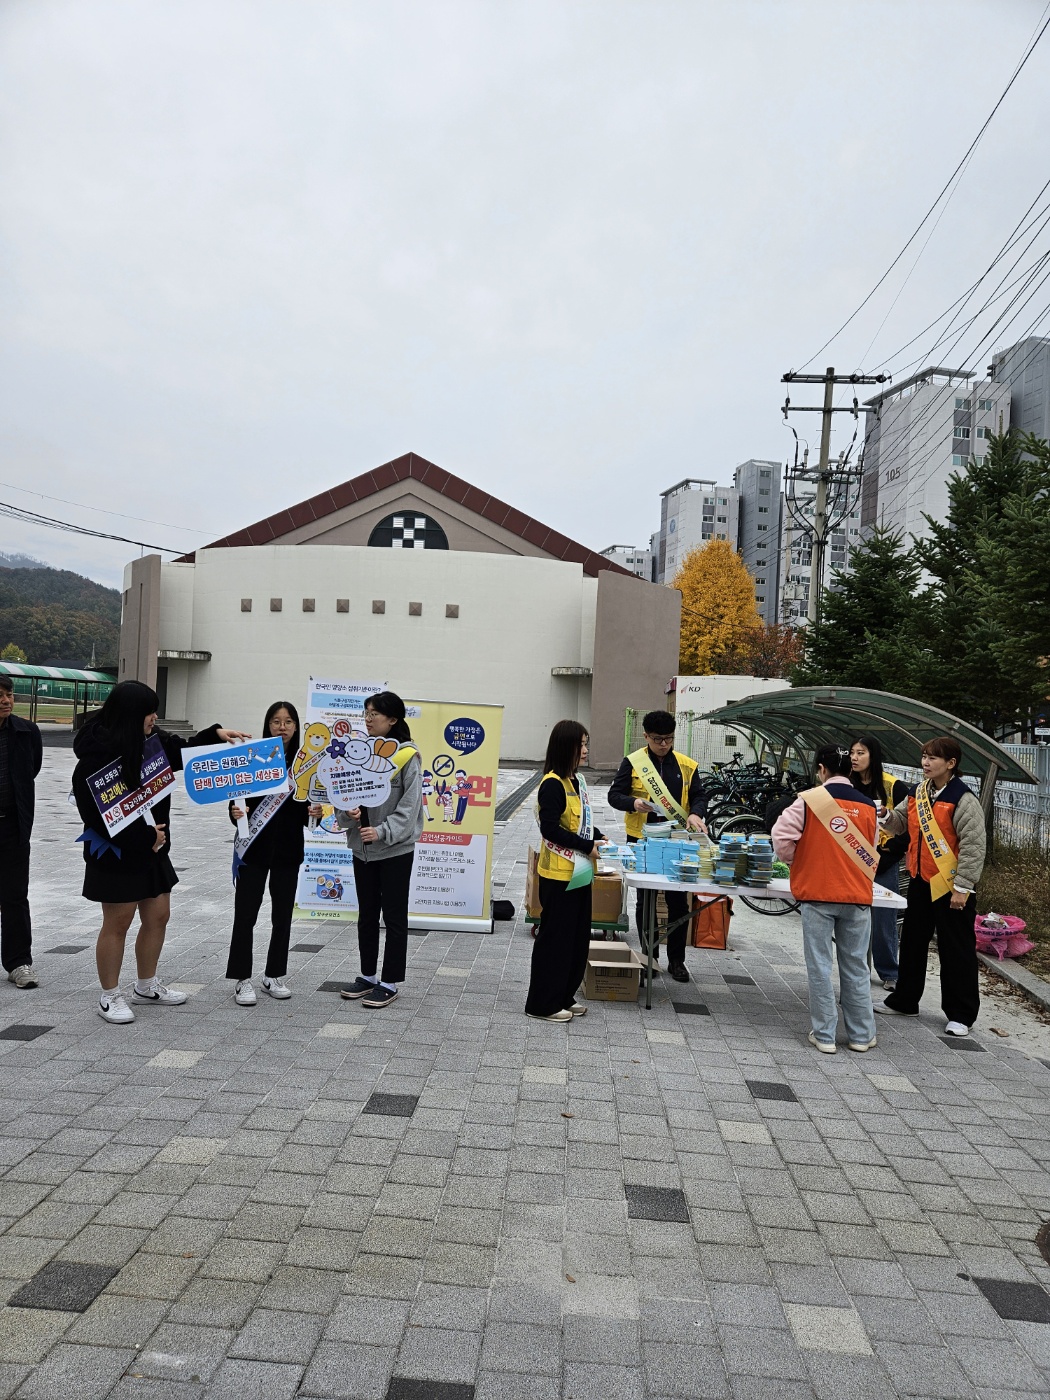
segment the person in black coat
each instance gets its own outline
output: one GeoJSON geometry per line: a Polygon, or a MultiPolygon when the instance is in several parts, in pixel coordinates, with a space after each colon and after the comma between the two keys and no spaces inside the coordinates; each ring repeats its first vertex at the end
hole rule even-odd
{"type": "MultiPolygon", "coordinates": [[[[236,865],[234,915],[226,977],[235,981],[235,1001],[240,1005],[256,1005],[257,998],[252,981],[253,934],[268,880],[271,900],[272,928],[262,986],[265,993],[279,1000],[292,996],[283,979],[287,971],[288,951],[298,875],[304,854],[304,828],[310,816],[322,815],[321,806],[309,806],[289,795],[251,842],[236,865]]],[[[296,707],[286,700],[271,703],[264,718],[262,735],[282,738],[289,769],[300,746],[300,722],[296,707]]],[[[249,798],[243,807],[231,801],[230,816],[235,823],[253,812],[265,798],[249,798]]]]}
{"type": "Polygon", "coordinates": [[[30,905],[28,898],[31,835],[35,806],[35,778],[42,764],[42,739],[37,725],[13,714],[14,689],[11,677],[4,675],[0,677],[0,960],[9,980],[22,990],[39,985],[33,967],[30,905]]]}
{"type": "Polygon", "coordinates": [[[249,735],[214,725],[186,740],[156,728],[158,697],[155,691],[138,680],[117,683],[99,712],[75,736],[73,748],[78,760],[73,776],[73,795],[86,829],[83,836],[85,868],[83,897],[102,904],[103,920],[96,947],[96,962],[102,990],[98,1010],[104,1020],[120,1024],[136,1019],[118,987],[126,936],[138,909],[140,925],[135,947],[138,978],[132,995],[135,1002],[174,1005],[186,1001],[185,994],[163,986],[155,975],[170,913],[170,891],[179,880],[170,860],[169,816],[171,799],[165,795],[115,834],[108,833],[88,780],[103,767],[120,761],[120,779],[130,793],[139,789],[146,737],[157,737],[173,771],[182,769],[182,748],[247,739],[249,735]]]}

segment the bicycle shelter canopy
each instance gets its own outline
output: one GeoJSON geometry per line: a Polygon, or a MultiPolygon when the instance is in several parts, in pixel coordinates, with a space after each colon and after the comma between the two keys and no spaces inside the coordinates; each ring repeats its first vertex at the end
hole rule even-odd
{"type": "Polygon", "coordinates": [[[868,733],[879,739],[886,762],[916,768],[922,744],[943,734],[955,737],[963,748],[963,771],[981,775],[981,800],[986,812],[990,814],[996,780],[1034,784],[1037,778],[992,738],[974,726],[938,708],[892,693],[851,687],[799,687],[757,695],[732,702],[703,716],[708,721],[759,734],[772,748],[793,747],[807,758],[819,746],[835,742],[846,748],[859,734],[868,733]]]}

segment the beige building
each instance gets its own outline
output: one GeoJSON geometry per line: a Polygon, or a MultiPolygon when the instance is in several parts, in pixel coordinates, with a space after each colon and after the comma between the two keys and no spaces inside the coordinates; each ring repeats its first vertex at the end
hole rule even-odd
{"type": "Polygon", "coordinates": [[[271,699],[303,700],[310,674],[351,679],[383,678],[404,697],[495,704],[504,706],[503,754],[506,759],[542,760],[549,730],[559,718],[577,718],[591,730],[593,765],[612,768],[622,757],[624,709],[662,706],[668,680],[677,670],[681,598],[679,592],[642,581],[618,565],[414,454],[408,454],[168,564],[155,555],[136,560],[125,569],[119,678],[139,678],[157,687],[166,719],[202,725],[217,721],[254,731],[271,699]]]}

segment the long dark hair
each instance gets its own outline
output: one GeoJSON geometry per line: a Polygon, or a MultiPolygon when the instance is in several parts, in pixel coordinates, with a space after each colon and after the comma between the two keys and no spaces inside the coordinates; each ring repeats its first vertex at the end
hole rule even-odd
{"type": "MultiPolygon", "coordinates": [[[[888,798],[883,780],[883,755],[880,741],[874,735],[860,735],[853,741],[864,746],[869,751],[872,795],[878,798],[884,806],[888,803],[888,798]]],[[[851,775],[854,786],[860,787],[858,776],[854,770],[851,775]]]]}
{"type": "Polygon", "coordinates": [[[90,723],[100,731],[100,736],[121,754],[121,779],[130,791],[140,787],[144,739],[144,722],[147,716],[158,711],[159,699],[155,690],[140,681],[128,680],[115,685],[96,716],[90,723]]]}
{"type": "Polygon", "coordinates": [[[300,719],[297,709],[291,702],[284,700],[279,700],[270,704],[265,715],[261,735],[264,739],[270,737],[270,722],[277,711],[282,708],[286,709],[296,725],[291,739],[285,741],[286,755],[291,756],[298,752],[300,745],[300,719]]]}
{"type": "Polygon", "coordinates": [[[555,724],[550,734],[544,764],[544,771],[556,773],[562,778],[571,779],[578,765],[581,756],[583,743],[589,736],[584,726],[575,720],[562,720],[555,724]]]}
{"type": "Polygon", "coordinates": [[[367,698],[365,702],[365,708],[370,708],[382,715],[395,721],[389,734],[399,742],[411,741],[411,733],[406,720],[406,708],[402,698],[392,691],[384,691],[367,698]]]}

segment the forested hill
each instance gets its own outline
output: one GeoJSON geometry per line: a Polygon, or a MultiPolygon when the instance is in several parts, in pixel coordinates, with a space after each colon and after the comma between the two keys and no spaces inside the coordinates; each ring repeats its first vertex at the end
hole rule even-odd
{"type": "Polygon", "coordinates": [[[98,666],[115,664],[119,639],[120,593],[68,570],[37,568],[0,568],[0,650],[13,645],[21,650],[30,664],[69,664],[87,667],[93,646],[98,666]]]}

